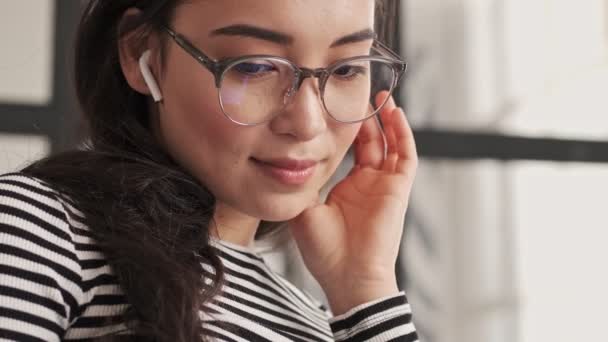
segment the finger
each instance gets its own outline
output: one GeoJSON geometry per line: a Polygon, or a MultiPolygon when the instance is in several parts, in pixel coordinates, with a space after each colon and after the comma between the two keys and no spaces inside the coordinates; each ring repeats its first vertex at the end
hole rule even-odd
{"type": "Polygon", "coordinates": [[[384,132],[386,139],[386,157],[383,163],[382,170],[389,172],[395,172],[397,164],[399,157],[397,150],[397,140],[395,132],[392,121],[392,116],[399,115],[397,107],[391,111],[384,110],[380,113],[381,119],[383,123],[384,128],[384,132]]]}
{"type": "Polygon", "coordinates": [[[390,121],[391,125],[390,129],[394,132],[395,139],[394,150],[399,157],[396,166],[396,172],[407,173],[414,172],[418,164],[418,158],[414,136],[410,126],[402,109],[398,108],[393,114],[390,121]]]}
{"type": "Polygon", "coordinates": [[[391,125],[390,121],[392,114],[396,108],[396,105],[393,98],[388,91],[381,91],[376,96],[376,107],[380,109],[379,116],[382,123],[383,131],[386,140],[385,157],[382,167],[382,170],[389,172],[395,172],[397,157],[393,155],[395,150],[394,146],[396,140],[394,132],[390,129],[391,125]]]}
{"type": "Polygon", "coordinates": [[[391,173],[393,173],[397,171],[397,165],[399,161],[399,157],[397,154],[393,153],[392,154],[388,154],[382,165],[382,170],[391,173]]]}
{"type": "Polygon", "coordinates": [[[385,147],[385,138],[377,119],[372,118],[363,122],[355,140],[355,165],[362,167],[371,167],[377,169],[381,168],[384,159],[385,147]]]}
{"type": "Polygon", "coordinates": [[[392,96],[390,96],[390,92],[388,91],[381,91],[376,95],[375,100],[376,108],[380,108],[382,105],[381,112],[388,111],[390,112],[396,108],[396,105],[392,96]]]}
{"type": "Polygon", "coordinates": [[[385,130],[387,123],[385,120],[390,120],[391,114],[397,107],[393,98],[388,91],[382,91],[377,94],[375,99],[376,107],[380,109],[378,116],[382,122],[382,127],[384,130],[384,134],[387,131],[385,130]]]}

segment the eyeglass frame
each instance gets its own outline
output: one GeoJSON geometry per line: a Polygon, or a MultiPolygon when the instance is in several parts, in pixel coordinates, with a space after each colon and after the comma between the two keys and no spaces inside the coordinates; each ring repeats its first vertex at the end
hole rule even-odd
{"type": "Polygon", "coordinates": [[[373,39],[372,48],[376,49],[382,56],[361,55],[347,58],[336,61],[324,68],[317,68],[313,69],[309,68],[301,67],[288,59],[278,56],[260,54],[256,55],[249,55],[226,58],[219,60],[214,60],[192,44],[187,38],[166,26],[162,27],[174,41],[198,62],[201,64],[213,74],[216,87],[218,91],[218,99],[224,116],[236,124],[243,126],[255,126],[263,124],[271,120],[279,114],[274,114],[262,122],[250,124],[237,121],[228,115],[225,110],[220,90],[225,73],[225,71],[245,60],[252,59],[264,59],[277,60],[291,66],[294,71],[294,81],[289,91],[288,97],[293,96],[299,89],[306,78],[317,78],[319,81],[319,88],[322,106],[327,114],[334,120],[341,123],[357,123],[371,118],[377,114],[387,102],[387,100],[371,114],[365,118],[352,121],[346,121],[340,120],[333,116],[325,104],[324,92],[327,81],[338,67],[351,61],[355,60],[366,59],[372,61],[378,61],[387,63],[392,67],[394,74],[394,79],[389,90],[389,94],[391,94],[401,79],[407,68],[407,63],[402,60],[400,56],[376,38],[373,39]]]}

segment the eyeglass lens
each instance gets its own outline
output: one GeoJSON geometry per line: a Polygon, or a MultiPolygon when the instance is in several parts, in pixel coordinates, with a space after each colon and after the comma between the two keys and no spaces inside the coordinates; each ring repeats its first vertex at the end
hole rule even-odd
{"type": "MultiPolygon", "coordinates": [[[[296,72],[291,64],[279,59],[263,58],[265,59],[247,59],[230,66],[224,72],[220,88],[220,100],[225,114],[235,121],[244,124],[254,124],[263,122],[277,114],[285,107],[294,85],[296,72]]],[[[392,90],[396,75],[392,65],[386,62],[370,59],[357,59],[338,65],[331,69],[331,73],[326,82],[323,92],[323,101],[328,114],[341,122],[352,122],[362,120],[374,114],[376,110],[371,101],[377,92],[384,90],[392,90]]]]}

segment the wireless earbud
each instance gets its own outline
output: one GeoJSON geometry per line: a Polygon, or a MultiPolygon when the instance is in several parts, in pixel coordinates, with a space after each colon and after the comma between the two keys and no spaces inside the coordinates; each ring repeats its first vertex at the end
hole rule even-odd
{"type": "Polygon", "coordinates": [[[149,66],[149,60],[151,52],[150,50],[146,50],[142,55],[139,60],[139,66],[145,82],[148,87],[155,102],[158,102],[162,100],[162,95],[159,88],[157,83],[154,78],[149,66]]]}

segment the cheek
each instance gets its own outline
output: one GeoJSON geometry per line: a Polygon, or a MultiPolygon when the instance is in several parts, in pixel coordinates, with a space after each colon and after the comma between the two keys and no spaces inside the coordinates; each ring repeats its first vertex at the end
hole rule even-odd
{"type": "Polygon", "coordinates": [[[335,172],[340,163],[343,159],[346,153],[352,144],[361,126],[361,122],[356,124],[342,125],[332,129],[334,141],[335,151],[330,162],[330,171],[331,173],[335,172]]]}
{"type": "Polygon", "coordinates": [[[212,133],[220,137],[225,135],[219,133],[231,128],[223,124],[223,115],[219,104],[217,90],[214,84],[214,78],[209,72],[195,62],[192,58],[178,50],[167,58],[177,62],[168,64],[164,74],[163,90],[164,98],[163,107],[165,116],[164,121],[167,134],[178,135],[176,139],[198,144],[204,143],[212,133]]]}
{"type": "Polygon", "coordinates": [[[352,144],[358,133],[362,124],[363,123],[352,124],[342,125],[337,133],[335,134],[337,151],[342,158],[352,144]]]}
{"type": "MultiPolygon", "coordinates": [[[[204,88],[184,81],[179,84],[173,84],[174,88],[168,89],[160,119],[162,138],[171,155],[194,176],[211,189],[217,174],[228,176],[236,171],[247,153],[248,139],[246,134],[224,117],[217,100],[217,92],[214,86],[204,88]],[[238,141],[234,137],[239,137],[238,141]]],[[[207,84],[203,82],[196,82],[200,84],[207,84]]]]}

